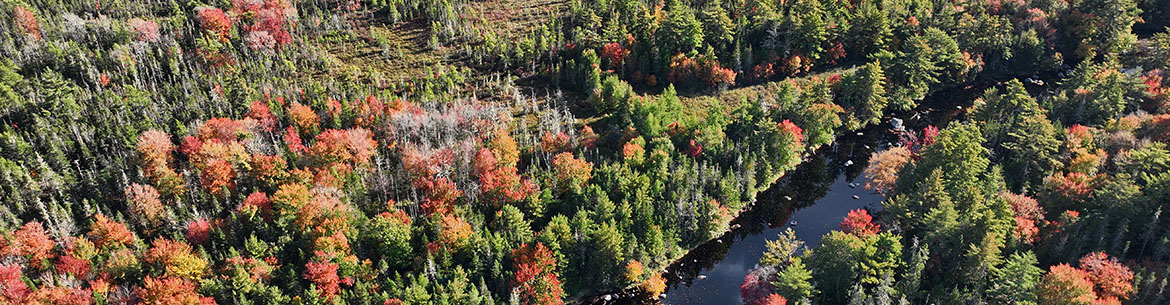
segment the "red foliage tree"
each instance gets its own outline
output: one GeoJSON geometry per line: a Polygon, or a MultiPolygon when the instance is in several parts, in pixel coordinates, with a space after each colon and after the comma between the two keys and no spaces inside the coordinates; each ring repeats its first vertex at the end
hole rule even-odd
{"type": "Polygon", "coordinates": [[[702,145],[697,143],[694,139],[691,139],[688,146],[685,151],[685,153],[693,158],[697,158],[701,155],[703,147],[702,145]]]}
{"type": "Polygon", "coordinates": [[[340,279],[338,275],[338,271],[339,265],[335,263],[327,261],[316,262],[312,261],[306,264],[304,278],[308,280],[314,284],[323,297],[330,300],[340,293],[340,279]]]}
{"type": "Polygon", "coordinates": [[[682,53],[680,53],[671,58],[670,69],[667,79],[674,83],[685,86],[705,85],[711,87],[721,84],[725,84],[734,85],[735,81],[736,73],[732,70],[721,67],[717,60],[703,55],[699,55],[695,57],[689,57],[682,53]]]}
{"type": "Polygon", "coordinates": [[[111,220],[102,214],[98,214],[94,216],[95,221],[91,226],[88,236],[95,244],[98,248],[107,247],[117,247],[126,246],[134,243],[135,239],[134,233],[130,231],[125,224],[111,220]]]}
{"type": "Polygon", "coordinates": [[[786,305],[787,301],[785,298],[777,294],[770,294],[759,303],[762,305],[786,305]]]}
{"type": "Polygon", "coordinates": [[[299,134],[294,126],[289,126],[286,131],[283,135],[284,142],[289,150],[297,154],[305,152],[308,150],[306,146],[304,146],[299,134]]]}
{"type": "Polygon", "coordinates": [[[587,125],[582,128],[581,133],[581,146],[585,148],[594,148],[599,137],[590,126],[587,125]]]}
{"type": "Polygon", "coordinates": [[[263,215],[269,215],[272,211],[272,204],[266,193],[257,191],[247,196],[237,209],[242,211],[247,210],[253,210],[257,211],[263,215]]]}
{"type": "Polygon", "coordinates": [[[55,265],[56,271],[61,274],[70,274],[75,277],[80,278],[88,274],[91,266],[89,261],[78,257],[72,252],[59,256],[55,265]]]}
{"type": "Polygon", "coordinates": [[[768,269],[758,268],[752,270],[749,274],[745,276],[744,282],[740,285],[741,298],[744,304],[749,305],[758,305],[763,304],[767,297],[773,294],[774,290],[769,280],[770,274],[766,273],[768,269]]]}
{"type": "Polygon", "coordinates": [[[37,221],[30,221],[19,228],[12,233],[13,239],[10,244],[3,248],[8,255],[13,255],[25,258],[30,266],[40,269],[47,267],[50,260],[54,257],[52,253],[55,243],[45,230],[41,222],[37,221]]]}
{"type": "Polygon", "coordinates": [[[1043,211],[1036,200],[1026,195],[1004,192],[999,195],[1009,203],[1015,215],[1016,223],[1013,234],[1016,239],[1028,244],[1034,243],[1039,232],[1037,223],[1043,220],[1043,211]]]}
{"type": "Polygon", "coordinates": [[[1077,209],[1082,208],[1084,203],[1090,199],[1097,184],[1095,177],[1078,172],[1073,172],[1065,174],[1056,173],[1044,179],[1044,184],[1040,195],[1047,206],[1058,209],[1077,209]]]}
{"type": "Polygon", "coordinates": [[[138,18],[131,18],[126,24],[134,33],[134,39],[137,41],[152,43],[160,40],[159,25],[154,20],[146,20],[138,18]]]}
{"type": "Polygon", "coordinates": [[[181,278],[171,277],[154,278],[148,275],[144,280],[144,286],[139,290],[139,294],[144,304],[167,305],[200,305],[200,298],[195,289],[195,283],[181,278]]]}
{"type": "Polygon", "coordinates": [[[446,213],[450,211],[456,201],[463,195],[463,191],[458,189],[454,182],[449,179],[444,177],[438,178],[420,178],[414,182],[414,186],[424,193],[424,199],[421,206],[427,214],[442,213],[446,213]]]}
{"type": "Polygon", "coordinates": [[[198,129],[196,134],[199,139],[204,141],[217,140],[224,143],[237,141],[241,135],[247,133],[246,127],[242,122],[226,118],[213,118],[208,120],[198,129]]]}
{"type": "Polygon", "coordinates": [[[545,153],[557,153],[567,151],[570,149],[570,136],[563,132],[559,132],[555,134],[547,131],[541,136],[541,147],[545,153]]]}
{"type": "Polygon", "coordinates": [[[271,112],[271,110],[267,103],[259,101],[254,101],[250,106],[246,117],[256,120],[264,131],[269,132],[274,131],[277,123],[277,120],[271,112]]]}
{"type": "Polygon", "coordinates": [[[871,215],[864,209],[858,209],[854,210],[851,210],[840,224],[839,229],[844,232],[862,237],[871,236],[877,234],[880,229],[880,225],[873,223],[871,215]]]}
{"type": "Polygon", "coordinates": [[[376,152],[377,143],[372,138],[372,134],[367,130],[363,128],[355,128],[357,129],[341,130],[330,129],[315,136],[313,145],[309,149],[309,155],[318,161],[323,163],[344,162],[355,165],[361,165],[368,164],[371,158],[376,152]]]}
{"type": "Polygon", "coordinates": [[[1134,275],[1130,268],[1120,263],[1103,252],[1093,252],[1086,255],[1080,259],[1080,267],[1087,272],[1089,280],[1094,283],[1097,295],[1103,298],[1110,298],[1122,300],[1128,299],[1134,291],[1133,283],[1134,275]]]}
{"type": "Polygon", "coordinates": [[[477,151],[472,161],[473,168],[476,175],[484,175],[484,174],[494,170],[499,167],[498,162],[492,151],[486,148],[483,148],[477,151]]]}
{"type": "Polygon", "coordinates": [[[237,0],[233,2],[232,15],[241,17],[242,29],[250,34],[261,34],[268,37],[271,41],[272,47],[280,47],[292,42],[292,37],[284,28],[286,18],[286,11],[295,14],[295,8],[286,1],[278,0],[266,0],[262,2],[258,1],[237,0]]]}
{"type": "Polygon", "coordinates": [[[5,304],[24,304],[27,298],[32,292],[27,285],[21,280],[22,274],[22,266],[14,264],[9,264],[5,265],[0,265],[0,303],[5,304]]]}
{"type": "Polygon", "coordinates": [[[555,272],[556,261],[550,250],[539,242],[532,245],[526,244],[512,251],[515,271],[512,284],[516,288],[521,304],[537,304],[544,305],[563,304],[562,296],[563,290],[555,272]]]}
{"type": "Polygon", "coordinates": [[[621,43],[613,42],[604,45],[600,56],[609,64],[611,69],[619,69],[622,65],[625,59],[630,53],[630,51],[622,47],[621,43]]]}
{"type": "Polygon", "coordinates": [[[523,200],[537,191],[536,185],[529,179],[523,178],[517,173],[515,168],[510,168],[498,167],[493,170],[487,172],[480,176],[480,182],[485,199],[489,202],[515,202],[523,200]]]}
{"type": "Polygon", "coordinates": [[[193,220],[188,223],[185,233],[187,240],[195,244],[206,245],[210,240],[210,235],[211,223],[205,218],[199,218],[201,219],[193,220]]]}
{"type": "Polygon", "coordinates": [[[804,138],[803,133],[803,129],[798,126],[794,123],[786,119],[778,124],[781,131],[786,133],[792,136],[794,140],[793,146],[798,147],[802,146],[802,142],[804,138]]]}

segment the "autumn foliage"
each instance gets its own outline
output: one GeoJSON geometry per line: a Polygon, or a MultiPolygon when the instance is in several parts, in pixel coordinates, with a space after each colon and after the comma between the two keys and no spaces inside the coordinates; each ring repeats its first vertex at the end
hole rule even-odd
{"type": "Polygon", "coordinates": [[[563,152],[553,157],[553,166],[557,185],[559,189],[566,189],[574,186],[579,187],[583,186],[592,177],[592,163],[579,159],[567,152],[563,152]]]}
{"type": "Polygon", "coordinates": [[[139,292],[145,304],[173,305],[201,305],[199,296],[197,292],[194,283],[185,279],[174,277],[169,277],[155,278],[148,276],[144,279],[144,285],[139,292]]]}
{"type": "Polygon", "coordinates": [[[1133,293],[1134,289],[1133,285],[1134,275],[1130,268],[1120,263],[1103,252],[1093,252],[1086,255],[1079,260],[1080,268],[1087,272],[1088,279],[1094,283],[1094,290],[1099,297],[1126,300],[1133,293]]]}
{"type": "Polygon", "coordinates": [[[847,233],[863,237],[877,234],[880,229],[880,225],[873,223],[873,218],[865,209],[857,209],[855,210],[850,210],[846,217],[839,225],[840,230],[847,233]]]}
{"type": "Polygon", "coordinates": [[[671,58],[669,69],[668,80],[678,85],[686,87],[703,85],[704,86],[713,87],[722,84],[735,85],[736,74],[733,70],[721,67],[717,60],[703,55],[698,55],[694,57],[689,57],[684,54],[680,53],[671,58]]]}
{"type": "Polygon", "coordinates": [[[1060,264],[1051,267],[1049,271],[1043,278],[1037,288],[1037,296],[1040,298],[1041,304],[1089,304],[1095,300],[1096,296],[1093,290],[1093,284],[1089,279],[1088,273],[1083,270],[1078,269],[1067,264],[1060,264]]]}
{"type": "Polygon", "coordinates": [[[554,305],[563,304],[562,298],[563,292],[560,281],[557,277],[555,270],[557,263],[551,251],[541,243],[523,245],[512,252],[514,272],[512,284],[520,298],[520,304],[527,304],[554,305]]]}
{"type": "Polygon", "coordinates": [[[871,155],[868,165],[863,172],[868,180],[865,185],[865,188],[875,190],[882,193],[886,193],[892,190],[898,178],[898,173],[904,165],[910,161],[911,154],[910,150],[902,146],[897,146],[880,152],[876,152],[871,155]]]}

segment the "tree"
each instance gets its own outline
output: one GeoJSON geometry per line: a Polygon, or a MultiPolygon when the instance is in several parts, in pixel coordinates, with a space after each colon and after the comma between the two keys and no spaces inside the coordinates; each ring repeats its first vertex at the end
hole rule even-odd
{"type": "Polygon", "coordinates": [[[865,188],[875,190],[882,193],[888,193],[892,191],[898,177],[898,173],[904,165],[910,161],[911,154],[909,149],[903,146],[893,147],[886,150],[878,152],[874,152],[871,156],[867,166],[864,171],[865,176],[867,180],[865,188]]]}
{"type": "Polygon", "coordinates": [[[311,261],[306,263],[303,277],[314,285],[317,292],[327,300],[331,300],[340,294],[340,279],[338,275],[339,264],[318,258],[319,261],[311,261]]]}
{"type": "Polygon", "coordinates": [[[663,36],[660,40],[666,43],[662,51],[669,55],[688,52],[700,49],[704,40],[703,25],[696,17],[693,10],[681,0],[671,0],[667,2],[667,14],[662,26],[661,32],[663,36]]]}
{"type": "Polygon", "coordinates": [[[391,212],[383,212],[374,217],[371,221],[371,226],[370,230],[364,230],[367,240],[376,247],[378,253],[384,256],[386,260],[391,266],[404,267],[408,265],[413,254],[413,249],[411,245],[411,219],[403,210],[395,210],[391,212]]]}
{"type": "Polygon", "coordinates": [[[1137,1],[1129,0],[1110,1],[1098,0],[1073,1],[1067,19],[1069,29],[1066,33],[1068,42],[1075,48],[1075,54],[1086,61],[1103,55],[1119,53],[1126,50],[1137,40],[1136,35],[1132,33],[1132,26],[1140,20],[1141,9],[1137,8],[1137,1]]]}
{"type": "Polygon", "coordinates": [[[194,253],[192,248],[187,243],[180,241],[174,241],[164,238],[159,238],[152,241],[152,246],[145,256],[144,261],[161,267],[164,272],[165,276],[191,280],[196,280],[202,277],[205,272],[208,265],[206,261],[201,257],[194,253]]]}
{"type": "Polygon", "coordinates": [[[880,225],[873,223],[873,220],[866,210],[862,209],[857,209],[853,210],[850,210],[839,226],[839,230],[846,233],[864,237],[872,236],[878,233],[880,229],[880,225]]]}
{"type": "Polygon", "coordinates": [[[1061,164],[1055,158],[1061,142],[1056,138],[1057,130],[1049,120],[1043,115],[1025,116],[1020,123],[1007,133],[1007,139],[1002,145],[1009,153],[1004,168],[1006,177],[1011,185],[1022,186],[1026,188],[1034,188],[1039,186],[1042,179],[1054,171],[1061,164]]]}
{"type": "Polygon", "coordinates": [[[46,232],[41,222],[37,221],[31,221],[26,223],[18,229],[12,232],[13,239],[10,244],[0,247],[0,253],[22,257],[27,260],[28,265],[38,269],[43,269],[49,266],[50,260],[54,258],[52,251],[56,244],[46,232]]]}
{"type": "Polygon", "coordinates": [[[427,214],[444,214],[448,212],[453,208],[456,201],[464,195],[463,191],[458,188],[453,181],[445,177],[435,178],[422,177],[414,182],[414,186],[420,190],[424,195],[423,203],[420,205],[427,214]]]}
{"type": "Polygon", "coordinates": [[[94,215],[94,221],[91,225],[89,232],[87,234],[98,248],[113,248],[132,245],[135,241],[134,233],[129,230],[125,224],[112,220],[101,214],[94,215]]]}
{"type": "Polygon", "coordinates": [[[979,181],[979,177],[986,171],[990,163],[988,157],[988,150],[982,146],[983,138],[977,126],[970,124],[953,124],[940,132],[936,139],[934,144],[927,146],[923,151],[921,161],[917,162],[911,171],[912,176],[907,179],[899,179],[898,189],[908,189],[909,185],[903,185],[903,180],[907,184],[919,182],[937,169],[946,174],[942,179],[942,185],[949,194],[957,194],[973,186],[979,181]]]}
{"type": "Polygon", "coordinates": [[[140,290],[140,294],[144,304],[172,305],[201,305],[200,299],[195,287],[194,283],[186,279],[175,277],[167,277],[155,278],[148,276],[143,280],[144,286],[140,290]]]}
{"type": "Polygon", "coordinates": [[[776,293],[789,299],[797,300],[812,299],[817,292],[811,281],[813,277],[812,272],[807,269],[800,258],[795,258],[792,263],[782,267],[776,274],[771,284],[774,286],[776,293]]]}
{"type": "Polygon", "coordinates": [[[473,233],[471,225],[461,218],[450,214],[444,214],[441,218],[439,240],[443,246],[450,247],[454,249],[461,249],[466,247],[469,239],[473,233]]]}
{"type": "Polygon", "coordinates": [[[629,262],[626,266],[626,277],[627,281],[635,283],[640,282],[644,271],[644,265],[635,259],[629,262]]]}
{"type": "Polygon", "coordinates": [[[232,26],[232,19],[225,14],[223,10],[212,7],[197,7],[197,20],[205,33],[213,35],[218,39],[225,42],[231,38],[232,26]]]}
{"type": "Polygon", "coordinates": [[[1099,297],[1109,299],[1127,300],[1134,291],[1133,283],[1134,279],[1134,273],[1126,266],[1120,263],[1103,252],[1092,252],[1081,258],[1079,262],[1082,269],[1087,272],[1088,279],[1094,283],[1094,290],[1099,297]]]}
{"type": "Polygon", "coordinates": [[[1037,303],[1036,288],[1044,272],[1041,268],[1037,267],[1038,263],[1037,258],[1031,251],[1014,253],[1009,257],[1002,267],[995,270],[988,293],[989,297],[998,304],[1033,304],[1037,303]]]}
{"type": "Polygon", "coordinates": [[[519,296],[520,304],[531,305],[556,305],[563,304],[562,296],[563,292],[560,281],[557,277],[555,270],[557,263],[550,250],[541,243],[526,244],[512,251],[515,272],[512,281],[512,285],[519,296]]]}
{"type": "Polygon", "coordinates": [[[639,287],[647,294],[652,296],[652,298],[656,299],[665,292],[666,286],[666,282],[661,273],[656,273],[641,283],[639,287]]]}
{"type": "Polygon", "coordinates": [[[1089,279],[1088,273],[1083,270],[1078,269],[1064,263],[1052,266],[1036,288],[1036,293],[1041,305],[1061,305],[1082,304],[1087,305],[1094,301],[1097,297],[1093,290],[1093,284],[1089,279]]]}
{"type": "Polygon", "coordinates": [[[207,245],[210,240],[211,223],[205,218],[201,218],[188,222],[185,234],[187,240],[195,244],[203,245],[207,245]]]}
{"type": "Polygon", "coordinates": [[[159,199],[160,194],[152,187],[148,185],[132,184],[126,187],[125,194],[130,212],[138,221],[142,225],[149,228],[159,226],[164,219],[165,215],[165,207],[159,199]]]}
{"type": "Polygon", "coordinates": [[[740,293],[743,304],[754,305],[762,304],[766,297],[774,292],[773,286],[769,283],[769,279],[774,271],[774,267],[763,267],[754,269],[746,275],[744,280],[740,287],[740,293]]]}
{"type": "Polygon", "coordinates": [[[848,111],[849,115],[846,125],[848,129],[855,129],[866,125],[879,123],[889,102],[886,96],[886,77],[879,61],[874,61],[864,65],[853,73],[842,78],[838,95],[838,103],[848,111]]]}
{"type": "Polygon", "coordinates": [[[592,175],[592,163],[577,158],[568,152],[563,152],[554,156],[552,164],[554,169],[557,188],[563,191],[568,189],[581,188],[588,182],[592,175]]]}

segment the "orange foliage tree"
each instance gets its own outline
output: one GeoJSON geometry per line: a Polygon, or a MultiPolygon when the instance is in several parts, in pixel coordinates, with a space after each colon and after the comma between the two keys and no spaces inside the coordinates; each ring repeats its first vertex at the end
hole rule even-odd
{"type": "Polygon", "coordinates": [[[1060,264],[1051,267],[1049,271],[1043,278],[1037,287],[1037,296],[1042,304],[1089,304],[1097,298],[1093,290],[1093,284],[1089,279],[1089,274],[1083,270],[1078,269],[1067,264],[1060,264]]]}
{"type": "Polygon", "coordinates": [[[889,148],[880,152],[876,152],[871,155],[868,166],[865,168],[864,173],[868,181],[865,185],[866,189],[875,190],[882,193],[886,193],[890,191],[896,183],[898,171],[910,160],[911,154],[910,150],[903,146],[889,148]]]}
{"type": "Polygon", "coordinates": [[[194,253],[192,248],[187,243],[180,241],[175,241],[164,238],[159,238],[152,241],[152,246],[145,256],[145,262],[161,266],[166,276],[193,280],[202,277],[207,267],[207,262],[201,257],[194,253]]]}
{"type": "Polygon", "coordinates": [[[592,163],[576,158],[572,153],[564,152],[553,157],[553,167],[555,174],[557,188],[564,190],[573,187],[583,187],[592,176],[592,163]]]}
{"type": "Polygon", "coordinates": [[[12,232],[13,239],[3,249],[4,254],[21,257],[27,260],[29,266],[41,269],[49,266],[49,262],[54,256],[52,251],[55,246],[54,242],[45,230],[41,222],[37,221],[30,221],[22,226],[18,229],[12,232]]]}
{"type": "Polygon", "coordinates": [[[134,233],[129,230],[125,224],[112,220],[101,214],[94,215],[94,222],[91,226],[88,236],[98,248],[109,247],[115,247],[126,246],[134,243],[135,239],[134,233]]]}
{"type": "Polygon", "coordinates": [[[200,296],[196,291],[195,284],[188,280],[175,277],[170,277],[154,278],[148,275],[144,280],[144,286],[140,290],[140,295],[144,304],[171,305],[200,305],[200,296]]]}

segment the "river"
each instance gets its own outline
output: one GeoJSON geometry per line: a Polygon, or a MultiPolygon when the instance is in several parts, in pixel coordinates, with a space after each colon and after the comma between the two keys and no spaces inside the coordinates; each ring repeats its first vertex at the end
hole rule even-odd
{"type": "MultiPolygon", "coordinates": [[[[721,236],[696,248],[667,268],[664,275],[669,283],[664,298],[656,300],[642,294],[629,291],[591,298],[588,304],[663,304],[678,305],[701,304],[742,304],[739,286],[764,252],[766,241],[778,239],[783,229],[792,228],[798,238],[811,248],[818,245],[823,235],[837,228],[850,209],[868,209],[872,212],[880,210],[883,195],[863,189],[867,180],[861,174],[872,152],[887,147],[898,139],[888,122],[839,136],[834,144],[819,150],[768,190],[760,194],[757,202],[732,222],[732,229],[721,236]]],[[[920,130],[930,124],[943,128],[946,124],[962,114],[974,98],[996,83],[989,82],[981,85],[951,88],[934,94],[921,104],[918,111],[904,114],[907,128],[920,130]]],[[[1036,94],[1043,90],[1043,86],[1029,86],[1029,90],[1036,94]]]]}

